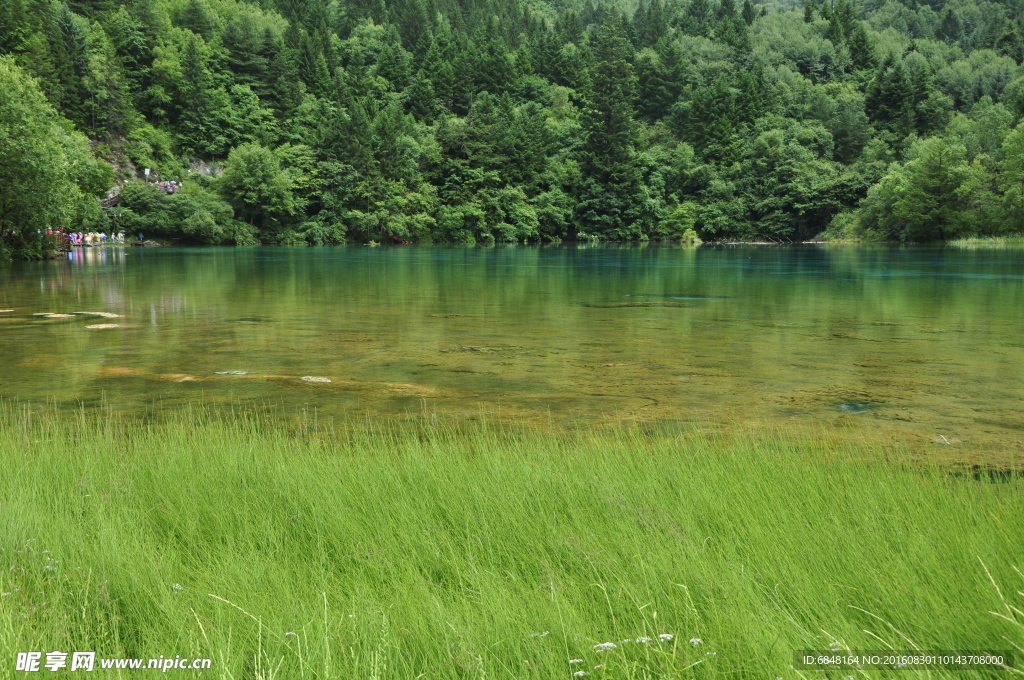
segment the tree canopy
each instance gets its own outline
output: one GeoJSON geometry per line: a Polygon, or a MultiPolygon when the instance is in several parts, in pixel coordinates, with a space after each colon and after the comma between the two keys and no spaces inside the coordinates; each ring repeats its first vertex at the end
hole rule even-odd
{"type": "Polygon", "coordinates": [[[99,220],[99,205],[91,197],[108,188],[113,175],[111,167],[95,158],[90,151],[87,138],[59,116],[44,96],[37,83],[8,57],[0,57],[0,157],[3,161],[0,165],[0,257],[34,258],[43,256],[49,250],[45,231],[99,220]]]}
{"type": "Polygon", "coordinates": [[[0,52],[4,57],[4,120],[36,120],[9,140],[11,158],[68,160],[5,166],[4,248],[26,254],[41,252],[29,235],[50,226],[100,223],[107,218],[82,198],[112,183],[89,158],[103,159],[123,185],[120,223],[187,243],[327,243],[396,239],[458,243],[670,238],[798,240],[821,235],[919,240],[1024,229],[1019,128],[1024,111],[1024,7],[1010,0],[875,0],[869,1],[601,0],[307,0],[0,0],[0,52]],[[186,187],[172,196],[147,184],[141,173],[148,166],[152,180],[176,180],[186,187]],[[81,175],[75,192],[52,188],[72,175],[56,169],[62,161],[81,175]],[[47,208],[34,202],[53,195],[47,208]]]}

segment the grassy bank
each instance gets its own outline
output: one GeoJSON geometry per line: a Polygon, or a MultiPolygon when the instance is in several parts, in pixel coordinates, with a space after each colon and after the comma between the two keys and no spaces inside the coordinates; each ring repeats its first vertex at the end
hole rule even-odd
{"type": "MultiPolygon", "coordinates": [[[[823,673],[793,670],[792,651],[805,648],[974,649],[1024,647],[1024,578],[1024,495],[1021,481],[986,481],[898,463],[895,450],[888,463],[870,462],[823,440],[750,436],[730,438],[633,430],[554,434],[525,429],[436,430],[427,423],[395,429],[358,421],[346,427],[285,427],[260,418],[183,414],[155,426],[74,415],[32,417],[8,406],[0,416],[0,591],[0,674],[12,672],[15,651],[94,650],[105,657],[210,656],[214,666],[202,678],[569,678],[581,670],[600,678],[824,678],[823,673]],[[601,653],[593,646],[606,641],[618,647],[601,653]]],[[[967,677],[939,670],[928,677],[967,677]]]]}
{"type": "Polygon", "coordinates": [[[1024,235],[1013,235],[1011,236],[971,237],[947,241],[946,245],[953,247],[964,248],[1014,247],[1024,247],[1024,235]]]}

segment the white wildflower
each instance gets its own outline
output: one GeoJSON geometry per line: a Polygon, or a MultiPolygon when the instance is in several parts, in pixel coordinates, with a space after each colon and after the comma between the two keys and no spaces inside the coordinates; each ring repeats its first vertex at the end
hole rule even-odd
{"type": "Polygon", "coordinates": [[[620,641],[620,644],[627,644],[632,642],[632,640],[630,639],[624,639],[620,641]]]}
{"type": "Polygon", "coordinates": [[[594,649],[599,652],[602,652],[618,648],[616,644],[612,642],[604,642],[593,646],[593,650],[594,649]]]}
{"type": "Polygon", "coordinates": [[[716,656],[717,654],[717,652],[715,652],[711,651],[706,653],[707,656],[716,656]]]}
{"type": "Polygon", "coordinates": [[[578,677],[582,677],[587,675],[587,671],[581,670],[574,673],[573,672],[573,676],[578,677]]]}
{"type": "Polygon", "coordinates": [[[650,643],[652,639],[649,637],[644,636],[636,638],[635,642],[637,643],[644,644],[650,643]]]}
{"type": "Polygon", "coordinates": [[[598,664],[593,667],[595,670],[599,669],[604,668],[604,664],[598,664]]]}
{"type": "Polygon", "coordinates": [[[659,639],[664,642],[671,641],[674,639],[674,635],[666,633],[664,633],[659,635],[659,639]]]}
{"type": "Polygon", "coordinates": [[[583,659],[572,659],[567,663],[572,664],[576,664],[583,663],[583,659]]]}
{"type": "Polygon", "coordinates": [[[176,591],[181,591],[184,589],[182,585],[178,583],[173,583],[172,585],[172,589],[176,591]]]}
{"type": "Polygon", "coordinates": [[[701,644],[704,642],[699,638],[694,637],[696,638],[692,638],[688,641],[693,645],[696,646],[701,644]]]}
{"type": "Polygon", "coordinates": [[[829,648],[834,651],[842,646],[840,642],[836,641],[832,641],[834,642],[829,643],[829,648]]]}

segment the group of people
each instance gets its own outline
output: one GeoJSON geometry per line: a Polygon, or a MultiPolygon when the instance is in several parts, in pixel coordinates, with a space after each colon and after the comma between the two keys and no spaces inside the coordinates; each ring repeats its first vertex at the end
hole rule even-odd
{"type": "Polygon", "coordinates": [[[149,182],[148,185],[156,187],[158,191],[165,193],[175,193],[181,189],[182,185],[176,181],[169,181],[149,182]]]}
{"type": "Polygon", "coordinates": [[[66,232],[59,230],[48,229],[47,234],[61,240],[65,238],[74,246],[84,246],[106,245],[107,243],[118,244],[123,244],[125,241],[125,234],[123,230],[117,233],[108,235],[104,232],[66,232]]]}

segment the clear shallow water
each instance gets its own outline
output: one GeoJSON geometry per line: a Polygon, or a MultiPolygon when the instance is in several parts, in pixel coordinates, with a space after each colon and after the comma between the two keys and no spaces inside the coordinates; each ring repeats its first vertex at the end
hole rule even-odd
{"type": "Polygon", "coordinates": [[[830,423],[869,441],[894,442],[939,455],[1012,457],[1024,451],[1024,250],[897,249],[877,246],[688,248],[570,247],[450,248],[77,249],[68,260],[0,268],[0,310],[0,352],[0,398],[100,404],[131,412],[149,407],[207,400],[316,408],[321,417],[360,414],[436,414],[442,418],[506,418],[575,423],[601,418],[751,426],[830,423]],[[32,316],[83,311],[116,313],[122,318],[32,316]],[[329,378],[331,382],[302,381],[303,377],[329,378]]]}

